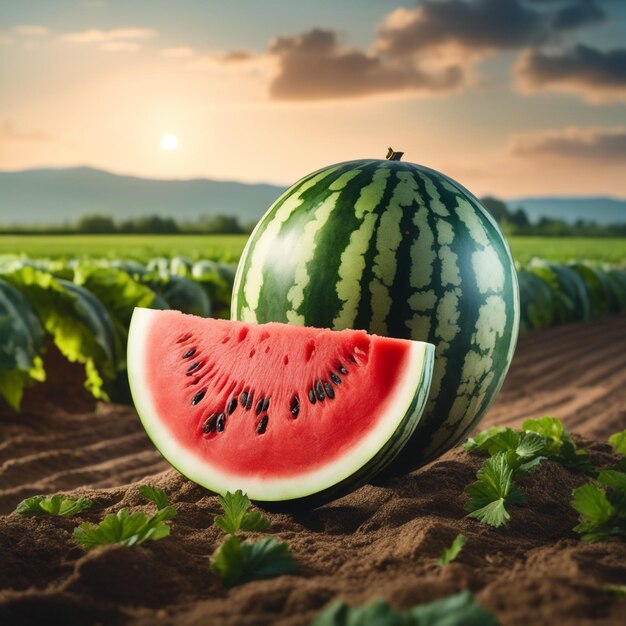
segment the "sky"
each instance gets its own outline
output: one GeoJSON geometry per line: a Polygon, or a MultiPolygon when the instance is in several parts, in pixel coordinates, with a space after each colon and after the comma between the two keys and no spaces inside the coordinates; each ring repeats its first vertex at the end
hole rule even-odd
{"type": "Polygon", "coordinates": [[[547,195],[605,195],[626,198],[626,1],[622,0],[286,0],[28,0],[0,0],[0,170],[87,165],[115,172],[154,178],[209,178],[288,185],[315,169],[345,160],[385,157],[388,146],[405,153],[404,159],[445,172],[478,195],[492,194],[504,198],[547,195]]]}

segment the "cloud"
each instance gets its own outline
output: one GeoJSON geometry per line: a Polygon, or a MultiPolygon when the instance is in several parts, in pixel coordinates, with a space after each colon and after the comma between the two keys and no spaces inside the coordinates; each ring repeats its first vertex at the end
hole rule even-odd
{"type": "Polygon", "coordinates": [[[552,130],[534,134],[514,136],[511,140],[509,148],[511,153],[517,156],[528,157],[555,157],[567,159],[575,159],[599,161],[606,163],[614,163],[626,161],[626,128],[604,129],[569,128],[562,130],[552,130]]]}
{"type": "Polygon", "coordinates": [[[39,131],[24,131],[17,129],[11,121],[7,120],[0,124],[0,141],[7,142],[44,142],[51,141],[51,137],[46,133],[39,131]]]}
{"type": "Polygon", "coordinates": [[[543,90],[554,90],[574,93],[580,95],[588,101],[595,104],[626,100],[626,48],[603,51],[580,44],[569,50],[551,54],[538,51],[529,51],[523,54],[515,68],[518,87],[524,92],[531,93],[543,90]]]}
{"type": "Polygon", "coordinates": [[[391,12],[382,24],[376,46],[391,57],[403,57],[446,45],[451,45],[474,52],[515,49],[545,42],[549,36],[549,29],[544,13],[526,6],[519,0],[444,0],[440,2],[426,0],[414,9],[401,8],[391,12]]]}
{"type": "Polygon", "coordinates": [[[563,7],[555,14],[552,23],[553,27],[557,30],[570,30],[579,28],[587,24],[604,21],[606,18],[606,14],[604,10],[592,0],[579,0],[563,7]]]}
{"type": "Polygon", "coordinates": [[[21,36],[30,37],[38,37],[46,35],[50,32],[48,28],[43,26],[37,25],[20,25],[13,27],[12,31],[16,34],[21,36]]]}
{"type": "Polygon", "coordinates": [[[412,61],[396,61],[359,50],[346,48],[340,45],[338,35],[335,31],[315,28],[296,37],[277,37],[269,44],[269,54],[277,58],[279,71],[270,84],[270,97],[279,100],[312,100],[364,96],[386,92],[411,91],[434,92],[449,91],[459,87],[464,81],[463,71],[457,66],[450,65],[430,73],[421,69],[412,61]]]}
{"type": "Polygon", "coordinates": [[[97,44],[102,50],[114,52],[127,51],[133,52],[138,50],[141,46],[140,42],[154,37],[158,34],[155,30],[148,28],[129,27],[109,30],[91,29],[83,31],[65,34],[61,36],[61,40],[67,42],[75,44],[97,44]]]}

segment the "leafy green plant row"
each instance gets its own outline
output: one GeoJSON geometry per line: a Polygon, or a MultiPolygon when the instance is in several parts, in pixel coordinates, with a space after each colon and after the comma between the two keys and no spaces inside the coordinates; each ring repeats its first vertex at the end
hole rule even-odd
{"type": "MultiPolygon", "coordinates": [[[[130,402],[126,376],[125,348],[131,316],[135,307],[171,308],[202,316],[228,316],[235,267],[206,260],[193,262],[183,257],[155,258],[144,264],[132,260],[96,261],[29,260],[6,257],[0,259],[0,394],[14,409],[19,410],[25,387],[45,380],[45,348],[50,340],[68,360],[81,363],[85,366],[85,386],[97,399],[130,402]]],[[[626,270],[580,262],[563,265],[536,260],[519,272],[522,330],[587,319],[597,315],[626,309],[626,270]]]]}
{"type": "Polygon", "coordinates": [[[626,539],[626,431],[614,434],[608,440],[620,461],[598,469],[592,465],[586,452],[577,448],[559,420],[550,416],[538,419],[526,420],[520,430],[503,427],[492,427],[469,439],[464,445],[465,449],[473,453],[485,452],[489,455],[477,472],[477,480],[464,490],[468,497],[465,506],[469,517],[496,528],[506,524],[511,518],[510,507],[524,505],[526,501],[525,495],[515,481],[519,476],[536,470],[540,463],[546,460],[559,462],[570,470],[588,475],[591,481],[573,491],[571,505],[580,514],[579,522],[573,530],[582,535],[583,540],[593,542],[608,540],[614,538],[626,539]]]}
{"type": "Polygon", "coordinates": [[[71,262],[0,259],[0,394],[14,409],[19,410],[26,386],[45,380],[45,352],[51,341],[69,361],[81,363],[85,368],[85,387],[99,400],[130,401],[126,378],[126,359],[125,350],[131,317],[135,307],[173,308],[201,316],[228,316],[234,267],[207,261],[192,262],[182,258],[158,258],[145,265],[132,261],[71,262]]]}

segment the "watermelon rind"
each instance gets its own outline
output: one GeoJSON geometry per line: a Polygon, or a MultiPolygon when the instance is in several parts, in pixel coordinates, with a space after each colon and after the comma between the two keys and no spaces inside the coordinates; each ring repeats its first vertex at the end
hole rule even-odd
{"type": "Polygon", "coordinates": [[[327,463],[320,459],[320,468],[291,477],[274,477],[270,479],[259,476],[242,476],[222,471],[177,442],[161,419],[150,390],[145,357],[149,348],[148,339],[152,322],[159,313],[150,309],[137,308],[131,321],[127,355],[129,382],[134,403],[145,430],[156,447],[171,465],[188,478],[214,492],[222,494],[240,489],[253,500],[270,503],[287,502],[316,506],[353,490],[384,469],[396,456],[412,436],[424,410],[430,385],[434,360],[434,346],[421,342],[411,342],[407,364],[392,400],[375,426],[356,444],[342,456],[327,463]]]}

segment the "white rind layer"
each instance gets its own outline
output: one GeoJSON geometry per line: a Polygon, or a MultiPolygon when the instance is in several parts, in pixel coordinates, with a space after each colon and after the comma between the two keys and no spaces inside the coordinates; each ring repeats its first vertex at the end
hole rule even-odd
{"type": "Polygon", "coordinates": [[[373,428],[345,454],[317,469],[288,477],[269,478],[247,474],[238,475],[222,471],[208,460],[201,457],[175,439],[159,416],[150,389],[146,364],[149,353],[148,338],[151,326],[161,312],[143,308],[136,308],[132,317],[129,334],[127,363],[130,386],[135,406],[145,429],[155,445],[168,462],[191,480],[217,493],[233,492],[240,489],[253,500],[280,501],[301,498],[315,494],[333,486],[348,478],[369,462],[394,435],[409,410],[425,379],[423,371],[429,344],[423,342],[411,341],[409,360],[385,413],[373,428]]]}

